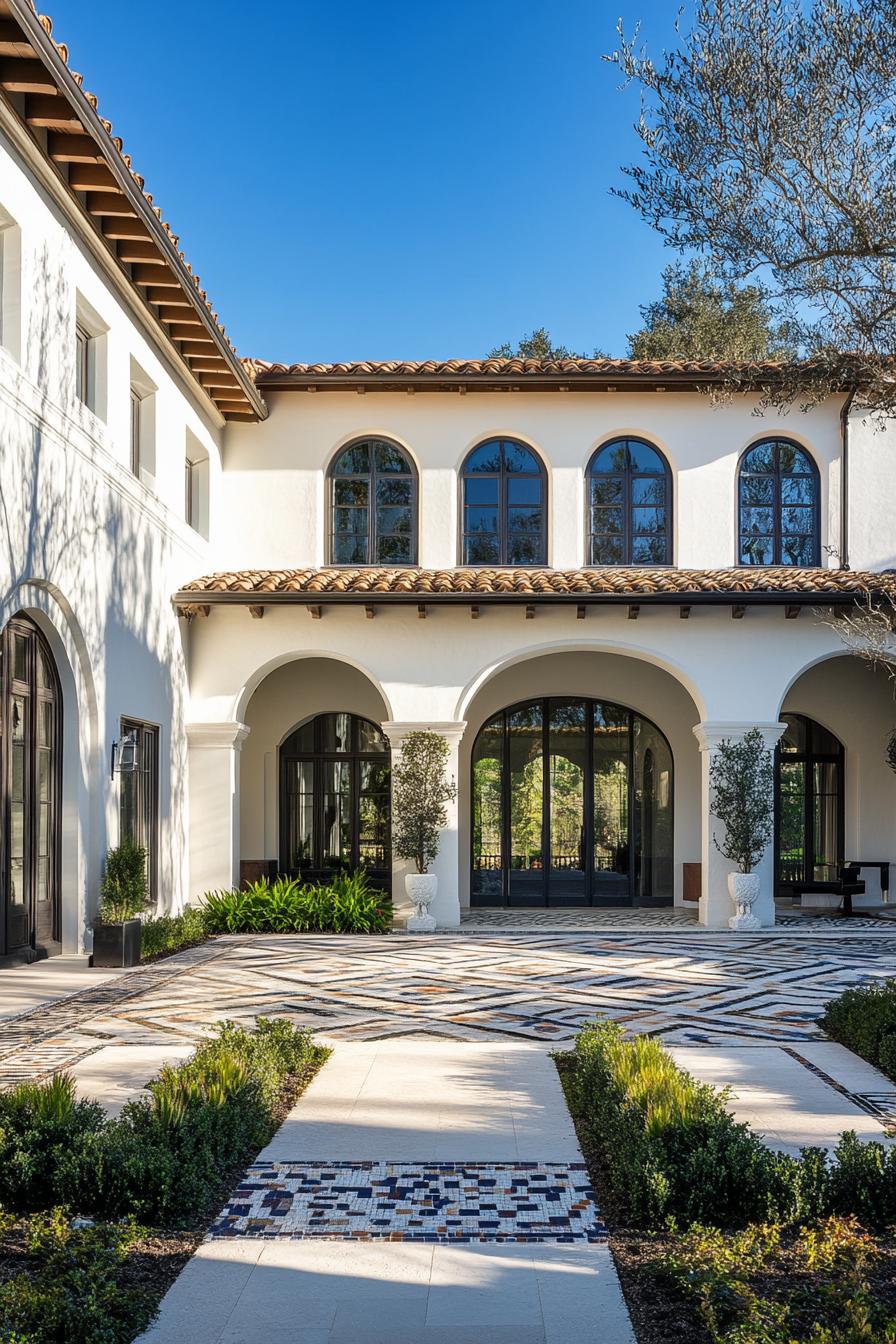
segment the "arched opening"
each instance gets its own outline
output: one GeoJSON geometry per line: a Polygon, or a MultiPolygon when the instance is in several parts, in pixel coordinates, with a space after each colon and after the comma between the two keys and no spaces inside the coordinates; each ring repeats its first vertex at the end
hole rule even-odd
{"type": "Polygon", "coordinates": [[[821,563],[820,544],[820,484],[818,468],[808,452],[792,441],[781,438],[769,438],[753,444],[742,456],[738,468],[739,565],[817,566],[821,563]]]}
{"type": "Polygon", "coordinates": [[[60,904],[60,860],[62,749],[62,700],[56,664],[45,637],[31,619],[20,612],[8,622],[0,635],[0,863],[0,955],[43,955],[61,951],[60,904]]]}
{"type": "Polygon", "coordinates": [[[328,713],[315,716],[295,729],[281,745],[279,756],[280,818],[280,870],[313,882],[326,881],[339,872],[365,869],[375,885],[389,890],[391,867],[390,834],[390,793],[391,781],[389,744],[379,727],[367,719],[350,713],[328,713]]]}
{"type": "Polygon", "coordinates": [[[588,539],[587,560],[588,565],[668,565],[672,563],[672,481],[668,463],[657,447],[640,438],[626,437],[602,445],[594,454],[588,468],[586,535],[588,539]]]}
{"type": "Polygon", "coordinates": [[[471,904],[478,906],[607,906],[673,903],[673,760],[667,739],[649,719],[617,703],[589,698],[545,697],[511,705],[491,716],[480,729],[473,746],[471,765],[471,904]]]}
{"type": "Polygon", "coordinates": [[[340,565],[412,565],[417,563],[417,475],[413,464],[405,452],[390,440],[371,438],[356,441],[341,450],[329,470],[330,498],[329,563],[340,565]]]}
{"type": "Polygon", "coordinates": [[[844,858],[844,749],[838,737],[804,714],[784,713],[781,720],[788,725],[776,750],[775,849],[776,895],[783,897],[793,896],[794,887],[804,887],[807,883],[836,881],[844,858]]]}
{"type": "Polygon", "coordinates": [[[469,566],[489,565],[518,566],[543,565],[547,563],[547,481],[544,465],[532,449],[514,439],[498,438],[479,443],[466,457],[461,472],[461,518],[462,564],[469,566]]]}

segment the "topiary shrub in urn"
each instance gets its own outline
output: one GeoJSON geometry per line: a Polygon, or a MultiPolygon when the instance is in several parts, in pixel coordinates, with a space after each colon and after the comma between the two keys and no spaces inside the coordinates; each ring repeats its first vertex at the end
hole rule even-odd
{"type": "Polygon", "coordinates": [[[437,876],[427,870],[438,854],[441,832],[448,823],[447,803],[456,797],[456,784],[448,776],[445,766],[451,749],[443,736],[429,729],[409,733],[403,742],[399,760],[393,769],[392,838],[394,852],[399,858],[414,862],[416,871],[404,877],[406,890],[415,912],[407,921],[408,931],[429,932],[436,930],[436,921],[428,911],[437,893],[437,876]]]}
{"type": "Polygon", "coordinates": [[[713,795],[712,812],[726,827],[723,841],[713,832],[713,841],[719,852],[737,865],[738,871],[728,874],[728,889],[735,906],[735,914],[728,921],[731,929],[756,929],[762,926],[752,909],[760,893],[760,876],[754,871],[771,841],[773,826],[774,770],[772,757],[759,728],[753,728],[739,741],[724,739],[718,745],[710,767],[710,787],[713,795]]]}

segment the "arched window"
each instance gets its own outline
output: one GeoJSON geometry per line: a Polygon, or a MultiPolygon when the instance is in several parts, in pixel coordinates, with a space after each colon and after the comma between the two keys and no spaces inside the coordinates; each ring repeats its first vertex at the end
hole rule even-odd
{"type": "Polygon", "coordinates": [[[654,723],[626,708],[603,700],[548,698],[512,705],[486,721],[475,739],[472,756],[471,901],[474,906],[671,905],[673,897],[673,764],[669,744],[654,723]]]}
{"type": "Polygon", "coordinates": [[[462,470],[463,509],[462,522],[462,556],[464,565],[499,565],[514,566],[545,565],[547,556],[546,481],[544,467],[533,451],[522,444],[510,439],[493,439],[478,445],[467,457],[462,470]]]}
{"type": "Polygon", "coordinates": [[[776,877],[778,894],[790,894],[793,884],[835,880],[844,861],[844,753],[842,744],[830,731],[804,715],[786,713],[781,716],[787,727],[779,742],[776,754],[776,877]]]}
{"type": "Polygon", "coordinates": [[[59,907],[61,739],[62,700],[56,668],[48,643],[30,619],[19,613],[0,634],[0,860],[0,955],[31,949],[60,951],[59,907]]]}
{"type": "Polygon", "coordinates": [[[588,564],[593,565],[668,565],[672,563],[671,505],[671,474],[664,457],[655,447],[640,439],[623,438],[604,445],[594,454],[588,469],[588,564]]]}
{"type": "Polygon", "coordinates": [[[405,454],[393,443],[380,439],[364,439],[342,450],[330,469],[331,483],[330,563],[352,565],[412,565],[417,563],[417,483],[415,470],[405,454]]]}
{"type": "Polygon", "coordinates": [[[289,735],[280,748],[280,870],[296,874],[310,881],[326,881],[336,872],[366,868],[375,883],[388,889],[390,881],[390,747],[380,728],[366,719],[345,712],[316,715],[289,735]]]}
{"type": "Polygon", "coordinates": [[[782,439],[768,439],[754,445],[744,453],[740,463],[738,487],[739,513],[739,563],[745,565],[816,566],[820,564],[819,481],[817,468],[808,454],[792,442],[782,439]]]}

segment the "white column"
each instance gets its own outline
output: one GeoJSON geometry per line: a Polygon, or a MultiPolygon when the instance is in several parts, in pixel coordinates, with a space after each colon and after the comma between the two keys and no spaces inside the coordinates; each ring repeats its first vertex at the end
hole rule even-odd
{"type": "MultiPolygon", "coordinates": [[[[448,822],[441,835],[439,852],[431,870],[438,876],[438,892],[430,911],[440,927],[456,927],[460,924],[458,804],[456,796],[454,801],[447,804],[448,822]]],[[[449,754],[446,766],[447,776],[459,785],[459,745],[466,726],[466,722],[399,722],[389,721],[381,725],[391,744],[393,763],[397,761],[403,741],[410,733],[418,731],[432,731],[445,738],[449,746],[449,754]]],[[[396,907],[405,905],[404,876],[412,870],[409,864],[393,857],[393,900],[396,907]]]]}
{"type": "MultiPolygon", "coordinates": [[[[735,871],[735,865],[722,854],[715,843],[715,835],[724,843],[725,825],[713,814],[710,781],[710,768],[718,746],[723,740],[740,741],[753,729],[760,729],[767,750],[772,751],[787,726],[780,722],[701,722],[692,728],[701,750],[702,885],[699,912],[700,923],[712,928],[728,928],[728,920],[735,912],[726,886],[728,874],[735,871]]],[[[773,926],[775,921],[774,892],[774,845],[772,840],[756,870],[760,874],[761,894],[752,911],[764,927],[773,926]]]]}
{"type": "Polygon", "coordinates": [[[187,723],[189,787],[189,852],[190,860],[189,899],[194,900],[209,890],[226,889],[239,884],[240,843],[239,770],[241,746],[249,731],[248,726],[239,722],[187,723]]]}

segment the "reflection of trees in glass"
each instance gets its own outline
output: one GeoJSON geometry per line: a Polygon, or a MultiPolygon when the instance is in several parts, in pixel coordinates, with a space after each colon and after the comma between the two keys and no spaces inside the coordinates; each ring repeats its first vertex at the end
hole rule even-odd
{"type": "Polygon", "coordinates": [[[551,867],[579,867],[581,863],[581,842],[583,819],[584,778],[581,764],[562,755],[552,754],[550,762],[551,816],[551,867]]]}
{"type": "Polygon", "coordinates": [[[501,791],[502,772],[500,759],[493,757],[482,757],[473,763],[473,845],[474,867],[499,868],[501,864],[501,824],[502,820],[501,791]]]}
{"type": "Polygon", "coordinates": [[[627,749],[625,758],[609,759],[603,754],[597,759],[594,782],[594,869],[625,873],[628,867],[627,857],[629,816],[628,799],[628,765],[627,749]]]}
{"type": "Polygon", "coordinates": [[[542,760],[539,748],[539,756],[526,762],[522,769],[517,768],[511,776],[510,812],[511,834],[511,866],[515,868],[538,868],[542,866],[542,814],[543,780],[542,760]]]}

